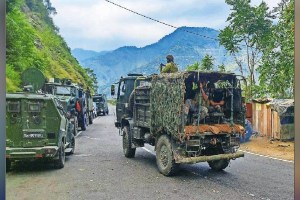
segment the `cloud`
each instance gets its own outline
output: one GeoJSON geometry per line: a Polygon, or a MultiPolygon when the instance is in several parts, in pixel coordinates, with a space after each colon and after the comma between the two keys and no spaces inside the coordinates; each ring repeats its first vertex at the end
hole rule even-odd
{"type": "MultiPolygon", "coordinates": [[[[132,45],[140,47],[153,43],[157,41],[164,36],[174,31],[174,29],[170,27],[162,25],[113,5],[103,0],[50,0],[57,11],[59,13],[53,17],[55,23],[60,29],[60,33],[65,39],[71,48],[82,48],[99,51],[106,50],[112,50],[119,47],[132,45]]],[[[229,6],[222,1],[218,0],[211,0],[207,1],[191,0],[187,1],[183,0],[125,0],[111,0],[114,2],[128,8],[145,15],[178,27],[182,26],[209,27],[217,30],[223,28],[226,24],[226,19],[230,12],[229,6]]],[[[268,0],[267,5],[277,5],[276,1],[268,0]]],[[[260,3],[262,0],[253,0],[254,5],[260,3]]]]}

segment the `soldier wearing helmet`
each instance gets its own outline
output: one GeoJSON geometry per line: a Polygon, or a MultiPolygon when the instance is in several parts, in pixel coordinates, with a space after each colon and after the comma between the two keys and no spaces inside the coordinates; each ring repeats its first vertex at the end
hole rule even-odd
{"type": "Polygon", "coordinates": [[[174,62],[174,57],[171,55],[167,55],[166,60],[167,58],[167,63],[166,65],[162,64],[160,66],[161,68],[160,69],[161,73],[173,73],[178,71],[178,67],[177,66],[174,62]],[[162,66],[166,66],[163,68],[162,70],[162,66]]]}

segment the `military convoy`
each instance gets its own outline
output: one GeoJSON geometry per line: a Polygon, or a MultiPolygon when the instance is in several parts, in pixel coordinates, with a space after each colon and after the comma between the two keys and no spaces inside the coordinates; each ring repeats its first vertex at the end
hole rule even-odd
{"type": "MultiPolygon", "coordinates": [[[[238,150],[241,136],[245,134],[245,109],[239,76],[232,73],[204,72],[193,71],[145,76],[138,74],[131,74],[119,80],[117,90],[116,118],[115,125],[118,129],[123,141],[123,152],[126,157],[131,158],[135,156],[136,148],[143,147],[145,143],[155,146],[157,167],[162,174],[168,176],[173,175],[177,170],[180,163],[190,163],[207,162],[212,169],[217,170],[225,169],[229,164],[230,160],[245,156],[238,150]],[[187,100],[194,98],[199,90],[198,85],[203,81],[215,86],[207,90],[211,99],[220,94],[224,103],[221,109],[215,110],[210,109],[204,118],[200,118],[201,106],[201,98],[197,112],[187,111],[186,106],[187,100]]],[[[89,91],[85,93],[83,89],[67,80],[59,81],[50,81],[46,84],[43,74],[38,70],[31,68],[22,73],[22,81],[24,85],[24,92],[7,94],[6,111],[6,157],[7,169],[10,169],[11,162],[21,160],[41,159],[52,160],[57,168],[64,168],[65,154],[73,154],[75,150],[75,137],[78,125],[85,131],[87,124],[87,119],[91,125],[94,115],[94,102],[97,107],[97,114],[108,114],[106,95],[99,95],[91,96],[89,91]],[[102,104],[104,99],[106,105],[102,104]]],[[[111,92],[113,96],[116,88],[113,86],[111,92]]]]}
{"type": "MultiPolygon", "coordinates": [[[[120,79],[118,84],[117,95],[116,113],[117,117],[115,125],[118,129],[123,141],[123,152],[126,157],[131,158],[135,156],[136,148],[143,147],[145,143],[155,146],[156,156],[156,161],[158,169],[163,175],[170,176],[176,172],[180,163],[190,163],[207,162],[212,169],[217,170],[225,169],[229,164],[229,160],[245,156],[242,152],[238,152],[240,138],[245,132],[244,126],[245,122],[245,107],[243,101],[239,77],[231,73],[203,72],[194,71],[190,72],[180,72],[167,74],[153,75],[145,77],[139,74],[130,74],[126,77],[120,79]],[[210,89],[209,93],[212,95],[217,92],[223,95],[224,104],[221,111],[208,112],[206,118],[200,119],[200,108],[197,113],[185,112],[185,103],[187,99],[192,99],[197,91],[195,86],[199,85],[200,81],[205,81],[218,86],[210,89]]],[[[113,96],[114,88],[111,88],[113,96]]]]}
{"type": "Polygon", "coordinates": [[[97,116],[104,115],[108,115],[109,113],[108,105],[107,100],[106,94],[97,94],[93,96],[93,102],[97,103],[96,104],[96,108],[97,116]]]}
{"type": "Polygon", "coordinates": [[[91,95],[89,91],[84,92],[83,88],[77,84],[72,83],[70,79],[62,79],[62,80],[55,78],[51,78],[49,82],[45,83],[44,90],[47,93],[52,94],[58,97],[63,105],[65,109],[71,117],[71,121],[76,128],[74,130],[74,135],[78,135],[77,134],[78,127],[80,127],[82,131],[85,131],[88,124],[93,124],[93,103],[91,95]]]}
{"type": "Polygon", "coordinates": [[[41,90],[44,87],[45,79],[42,73],[38,70],[30,68],[22,74],[22,81],[24,85],[24,92],[10,93],[6,95],[6,169],[9,170],[12,162],[16,161],[33,160],[37,159],[52,160],[56,168],[63,168],[65,163],[65,154],[73,154],[75,150],[74,124],[70,122],[71,117],[66,111],[64,106],[56,95],[42,93],[41,90]]]}

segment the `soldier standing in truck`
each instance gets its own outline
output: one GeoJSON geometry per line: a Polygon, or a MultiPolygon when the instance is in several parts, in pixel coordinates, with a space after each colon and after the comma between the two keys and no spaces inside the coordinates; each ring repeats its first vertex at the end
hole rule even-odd
{"type": "Polygon", "coordinates": [[[208,114],[209,100],[208,96],[204,90],[202,85],[206,85],[206,82],[204,81],[199,83],[199,92],[196,92],[193,99],[187,99],[185,102],[185,114],[188,115],[190,111],[192,114],[196,114],[198,113],[198,109],[200,109],[200,120],[204,119],[208,114]],[[200,102],[200,106],[199,108],[199,104],[200,102]]]}
{"type": "Polygon", "coordinates": [[[167,58],[167,63],[166,65],[162,64],[160,65],[160,69],[161,73],[171,73],[178,72],[178,68],[176,64],[174,62],[174,57],[171,55],[167,55],[166,60],[167,58]],[[165,67],[162,70],[162,68],[164,65],[165,67]]]}

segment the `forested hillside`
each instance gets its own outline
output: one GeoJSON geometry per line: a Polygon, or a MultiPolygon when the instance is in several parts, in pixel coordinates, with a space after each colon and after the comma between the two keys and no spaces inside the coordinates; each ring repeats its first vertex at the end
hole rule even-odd
{"type": "Polygon", "coordinates": [[[82,66],[92,68],[97,76],[100,84],[100,88],[101,92],[108,93],[110,92],[110,85],[123,76],[130,72],[148,74],[159,73],[159,65],[166,62],[166,55],[171,54],[175,57],[175,62],[179,67],[180,70],[184,70],[189,65],[200,61],[207,53],[214,57],[216,65],[224,64],[233,71],[236,69],[232,69],[234,62],[233,57],[229,56],[226,56],[226,51],[224,47],[220,46],[218,41],[210,38],[217,38],[219,31],[205,27],[181,27],[152,44],[140,48],[133,46],[124,46],[112,51],[106,52],[96,52],[80,49],[75,49],[71,52],[78,60],[82,66]],[[188,33],[192,32],[196,34],[188,33]]]}
{"type": "Polygon", "coordinates": [[[62,78],[68,78],[77,83],[82,83],[83,85],[92,87],[96,80],[89,77],[87,71],[79,65],[78,61],[71,55],[70,49],[64,40],[59,34],[59,29],[54,24],[51,15],[56,14],[56,10],[51,4],[50,0],[6,0],[6,73],[6,89],[8,92],[20,90],[21,88],[21,82],[20,75],[26,68],[33,67],[40,69],[47,78],[53,77],[62,78]]]}

